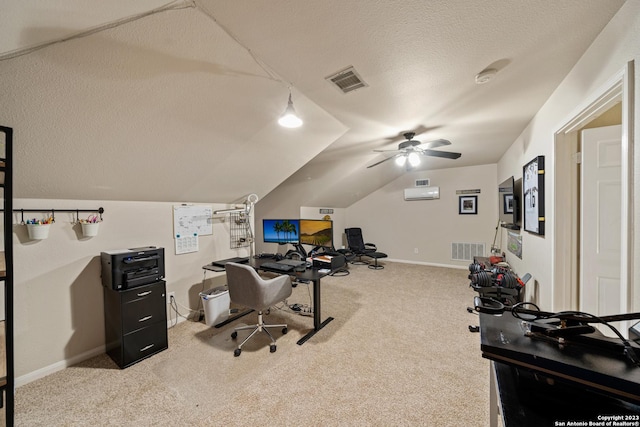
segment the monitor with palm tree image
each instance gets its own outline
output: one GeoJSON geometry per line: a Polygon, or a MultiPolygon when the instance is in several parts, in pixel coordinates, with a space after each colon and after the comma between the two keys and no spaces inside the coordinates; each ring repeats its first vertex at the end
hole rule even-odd
{"type": "Polygon", "coordinates": [[[286,243],[299,244],[300,228],[299,220],[295,219],[263,219],[263,241],[266,243],[271,243],[286,244],[286,243]]]}

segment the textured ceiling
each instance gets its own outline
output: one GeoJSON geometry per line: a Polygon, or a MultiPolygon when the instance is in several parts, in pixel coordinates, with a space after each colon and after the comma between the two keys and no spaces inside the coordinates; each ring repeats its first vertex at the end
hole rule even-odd
{"type": "MultiPolygon", "coordinates": [[[[225,202],[237,201],[247,194],[285,193],[306,206],[348,206],[403,173],[390,161],[369,170],[365,166],[385,158],[372,150],[396,148],[402,132],[415,129],[417,140],[449,139],[453,144],[442,149],[463,153],[459,160],[426,158],[420,169],[455,167],[496,162],[622,4],[622,0],[532,0],[527,2],[450,0],[430,1],[243,1],[201,0],[174,3],[183,8],[158,13],[83,37],[45,47],[28,54],[0,61],[0,100],[2,124],[16,127],[16,197],[50,198],[225,202]],[[352,64],[369,86],[344,95],[324,78],[352,64]],[[294,105],[306,124],[295,131],[281,128],[274,122],[285,107],[288,85],[292,85],[294,105]],[[493,82],[476,86],[474,75],[490,66],[499,70],[493,82]]],[[[25,49],[162,6],[165,2],[86,2],[58,1],[54,10],[49,2],[32,0],[12,3],[0,19],[0,46],[4,53],[25,49]]]]}

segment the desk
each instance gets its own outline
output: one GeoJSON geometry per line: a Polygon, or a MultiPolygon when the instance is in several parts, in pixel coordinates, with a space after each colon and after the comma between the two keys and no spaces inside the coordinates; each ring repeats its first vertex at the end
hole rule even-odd
{"type": "MultiPolygon", "coordinates": [[[[316,268],[308,268],[302,272],[297,272],[293,271],[284,273],[293,276],[298,280],[310,281],[313,285],[313,299],[312,304],[314,311],[314,325],[313,329],[299,340],[296,344],[302,345],[316,334],[320,330],[333,320],[333,317],[329,317],[322,321],[321,316],[321,278],[327,276],[329,272],[325,273],[316,268]]],[[[266,262],[273,262],[273,259],[263,258],[251,258],[248,265],[258,270],[271,272],[279,274],[284,274],[280,272],[261,268],[261,265],[266,262]]],[[[205,265],[202,269],[219,272],[224,271],[210,265],[205,265]]],[[[240,316],[235,316],[234,320],[238,318],[240,316]]]]}
{"type": "MultiPolygon", "coordinates": [[[[492,426],[496,425],[495,408],[499,399],[504,426],[536,426],[559,425],[573,421],[599,422],[598,416],[615,415],[632,417],[640,413],[640,367],[635,366],[622,357],[615,356],[600,348],[572,344],[561,350],[557,345],[525,336],[520,321],[508,313],[498,316],[480,313],[481,350],[483,357],[492,360],[491,402],[492,406],[492,426]]],[[[635,424],[628,425],[640,425],[640,418],[626,418],[635,424]]]]}

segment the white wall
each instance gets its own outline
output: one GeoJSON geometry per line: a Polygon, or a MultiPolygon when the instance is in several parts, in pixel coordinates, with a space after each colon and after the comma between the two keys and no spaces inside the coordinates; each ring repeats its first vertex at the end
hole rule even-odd
{"type": "Polygon", "coordinates": [[[466,267],[470,262],[451,261],[451,242],[485,243],[488,252],[493,241],[498,215],[498,195],[496,171],[496,164],[407,173],[346,209],[346,227],[362,227],[364,241],[376,244],[380,252],[386,253],[391,259],[432,264],[466,267]],[[404,201],[403,189],[415,186],[415,179],[429,178],[431,186],[440,186],[440,199],[434,200],[404,201]],[[459,195],[456,190],[481,189],[478,195],[478,215],[459,215],[459,195]],[[417,255],[414,248],[418,248],[417,255]]]}
{"type": "MultiPolygon", "coordinates": [[[[101,251],[154,245],[165,249],[167,291],[176,291],[176,299],[182,305],[197,308],[200,291],[225,283],[224,274],[207,273],[207,281],[204,285],[202,266],[216,259],[248,255],[248,248],[229,250],[229,221],[213,220],[213,235],[199,237],[199,252],[176,256],[173,235],[173,203],[53,200],[34,200],[16,199],[13,206],[17,209],[90,209],[104,207],[105,211],[98,236],[89,238],[82,237],[78,225],[72,225],[76,213],[56,213],[56,221],[52,226],[47,240],[33,241],[28,239],[26,227],[20,224],[20,213],[14,214],[15,288],[15,346],[16,374],[18,385],[32,380],[92,355],[104,352],[104,324],[100,256],[101,251]]],[[[214,210],[228,207],[222,204],[211,204],[214,210]]],[[[38,215],[25,213],[25,219],[38,215]]],[[[187,315],[189,311],[181,308],[181,313],[187,315]]]]}
{"type": "MultiPolygon", "coordinates": [[[[553,208],[555,178],[554,173],[554,133],[560,129],[594,93],[622,69],[628,61],[635,61],[636,67],[635,80],[635,96],[634,129],[640,129],[640,110],[637,106],[640,99],[640,80],[637,69],[640,62],[640,2],[628,1],[599,35],[565,79],[498,163],[498,181],[512,175],[522,177],[522,166],[535,157],[545,155],[546,221],[546,236],[540,236],[523,232],[523,260],[511,256],[510,261],[517,271],[530,272],[537,283],[541,308],[549,310],[567,309],[564,307],[555,307],[553,299],[554,287],[568,285],[561,283],[554,283],[551,268],[553,264],[554,221],[553,208]]],[[[640,215],[640,150],[634,149],[634,167],[633,173],[634,223],[639,223],[640,215]]],[[[637,256],[633,258],[633,284],[637,291],[640,280],[640,263],[637,256]]],[[[640,229],[635,227],[633,237],[634,253],[640,253],[640,229]]],[[[640,292],[635,291],[634,310],[640,309],[640,292]]]]}

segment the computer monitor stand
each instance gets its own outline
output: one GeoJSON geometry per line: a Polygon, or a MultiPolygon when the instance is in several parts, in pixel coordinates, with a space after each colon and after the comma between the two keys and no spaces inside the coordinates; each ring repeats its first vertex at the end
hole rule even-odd
{"type": "Polygon", "coordinates": [[[302,260],[306,260],[306,259],[308,255],[302,244],[298,243],[294,243],[296,244],[291,244],[296,248],[291,250],[290,250],[285,254],[285,258],[290,258],[295,255],[299,256],[301,261],[302,260]]]}

